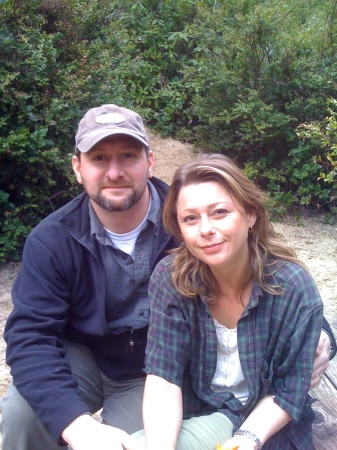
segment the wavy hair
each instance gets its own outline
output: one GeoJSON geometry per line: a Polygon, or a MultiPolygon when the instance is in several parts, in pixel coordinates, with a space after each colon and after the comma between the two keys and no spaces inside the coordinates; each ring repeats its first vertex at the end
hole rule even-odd
{"type": "Polygon", "coordinates": [[[163,222],[165,227],[180,243],[179,247],[171,251],[174,255],[172,266],[172,282],[176,289],[183,295],[187,297],[193,297],[197,294],[205,297],[210,301],[215,301],[221,294],[220,288],[208,265],[193,256],[184,244],[177,216],[177,201],[181,189],[188,185],[216,181],[224,187],[235,201],[239,202],[247,213],[255,213],[256,221],[248,237],[249,260],[246,279],[241,289],[252,280],[257,280],[260,284],[262,289],[273,294],[282,294],[281,286],[276,286],[273,282],[273,275],[280,267],[279,261],[291,261],[306,267],[296,256],[295,251],[280,241],[269,219],[265,206],[267,198],[263,191],[253,184],[238,166],[229,158],[219,154],[207,154],[192,162],[179,167],[175,173],[163,209],[163,222]]]}

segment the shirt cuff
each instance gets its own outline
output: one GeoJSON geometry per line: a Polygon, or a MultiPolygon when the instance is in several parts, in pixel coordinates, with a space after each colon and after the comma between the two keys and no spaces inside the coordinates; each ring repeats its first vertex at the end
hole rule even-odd
{"type": "Polygon", "coordinates": [[[337,350],[337,346],[335,338],[333,334],[330,326],[324,316],[323,321],[323,323],[322,330],[329,336],[331,343],[330,353],[329,360],[331,360],[335,357],[337,350]]]}

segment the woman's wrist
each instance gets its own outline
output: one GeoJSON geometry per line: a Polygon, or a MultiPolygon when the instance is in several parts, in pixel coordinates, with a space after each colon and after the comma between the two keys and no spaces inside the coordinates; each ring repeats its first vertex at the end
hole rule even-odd
{"type": "Polygon", "coordinates": [[[253,440],[255,443],[257,447],[257,450],[262,450],[262,444],[258,436],[251,432],[251,431],[240,429],[238,429],[235,433],[234,435],[243,436],[247,437],[253,440]]]}

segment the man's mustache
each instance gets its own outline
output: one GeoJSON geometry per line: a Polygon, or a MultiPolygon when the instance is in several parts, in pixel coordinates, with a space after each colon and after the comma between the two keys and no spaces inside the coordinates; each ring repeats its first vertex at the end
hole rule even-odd
{"type": "Polygon", "coordinates": [[[130,183],[126,182],[115,182],[117,183],[102,184],[98,186],[99,190],[107,188],[125,187],[131,187],[130,183]]]}

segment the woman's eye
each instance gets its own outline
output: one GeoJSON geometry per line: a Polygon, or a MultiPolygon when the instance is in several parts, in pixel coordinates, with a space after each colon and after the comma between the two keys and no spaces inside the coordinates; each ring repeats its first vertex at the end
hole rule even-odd
{"type": "Polygon", "coordinates": [[[183,218],[183,220],[184,223],[192,222],[196,220],[197,220],[196,216],[190,215],[183,218]]]}
{"type": "Polygon", "coordinates": [[[222,216],[228,213],[228,210],[224,209],[219,209],[215,210],[213,214],[216,216],[222,216]]]}

